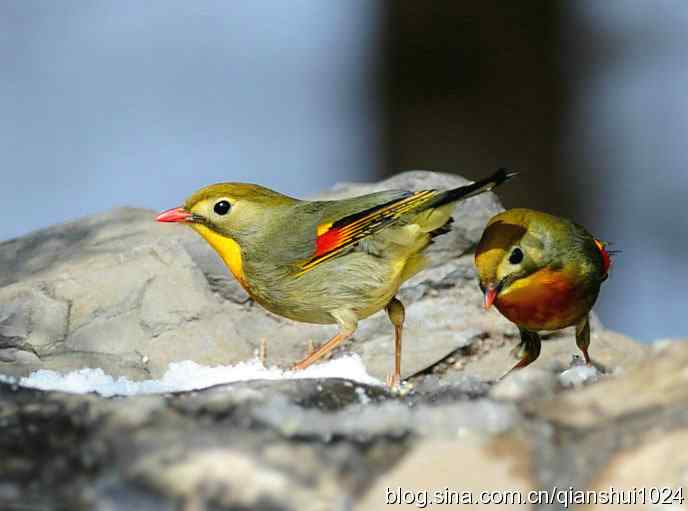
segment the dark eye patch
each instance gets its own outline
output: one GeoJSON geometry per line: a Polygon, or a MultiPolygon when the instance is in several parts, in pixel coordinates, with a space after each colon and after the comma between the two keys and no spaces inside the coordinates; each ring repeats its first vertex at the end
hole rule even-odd
{"type": "Polygon", "coordinates": [[[219,215],[222,216],[226,215],[230,210],[231,206],[229,202],[225,200],[222,200],[214,204],[214,212],[219,215]]]}
{"type": "Polygon", "coordinates": [[[512,251],[509,257],[509,261],[510,263],[515,265],[520,263],[523,261],[524,255],[521,249],[517,247],[512,250],[512,251]]]}

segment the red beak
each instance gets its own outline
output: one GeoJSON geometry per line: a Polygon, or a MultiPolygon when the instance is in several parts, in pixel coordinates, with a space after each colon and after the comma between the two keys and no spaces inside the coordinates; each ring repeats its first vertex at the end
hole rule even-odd
{"type": "Polygon", "coordinates": [[[184,222],[188,220],[193,214],[181,207],[178,207],[165,211],[161,213],[156,217],[156,221],[161,222],[184,222]]]}
{"type": "Polygon", "coordinates": [[[484,308],[487,310],[492,306],[498,295],[500,290],[499,287],[487,287],[484,292],[484,308]]]}

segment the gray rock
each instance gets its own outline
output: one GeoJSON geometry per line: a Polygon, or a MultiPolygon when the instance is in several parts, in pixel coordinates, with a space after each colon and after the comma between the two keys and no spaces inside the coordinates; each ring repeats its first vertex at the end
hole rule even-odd
{"type": "MultiPolygon", "coordinates": [[[[191,393],[111,399],[28,390],[0,383],[0,474],[0,505],[4,508],[142,510],[192,509],[211,510],[257,509],[299,511],[379,509],[388,488],[471,490],[477,496],[482,489],[536,491],[573,487],[578,490],[663,486],[679,489],[684,485],[688,434],[685,376],[688,345],[677,343],[651,355],[644,363],[576,390],[531,395],[511,402],[513,395],[494,386],[492,394],[501,394],[500,400],[445,394],[439,384],[401,399],[381,388],[358,385],[342,380],[259,381],[225,385],[191,393]]],[[[525,382],[549,381],[545,369],[523,372],[525,382]]],[[[543,501],[533,509],[560,509],[543,501]]]]}
{"type": "MultiPolygon", "coordinates": [[[[224,385],[193,392],[108,399],[25,389],[0,379],[0,509],[195,510],[340,511],[381,509],[387,487],[483,489],[540,490],[685,485],[688,420],[685,368],[688,363],[688,344],[668,341],[655,350],[609,331],[594,320],[590,352],[601,376],[568,389],[563,385],[582,382],[572,331],[545,336],[541,357],[530,367],[495,383],[515,362],[511,353],[518,340],[518,330],[495,311],[483,312],[471,254],[487,219],[501,208],[493,195],[487,193],[458,207],[453,231],[430,246],[431,266],[410,280],[399,293],[408,310],[403,356],[404,376],[413,376],[401,393],[339,379],[256,381],[224,385]]],[[[263,339],[268,340],[268,362],[288,366],[305,353],[308,340],[321,341],[334,333],[334,327],[298,324],[269,314],[250,300],[206,243],[187,228],[156,224],[150,211],[124,208],[0,244],[0,375],[21,376],[41,368],[68,372],[84,367],[101,367],[107,374],[139,380],[159,377],[171,361],[191,360],[208,365],[232,363],[251,358],[263,339]]],[[[338,350],[359,352],[371,374],[381,378],[393,367],[392,327],[382,312],[362,322],[354,340],[338,350]]],[[[389,188],[445,188],[466,183],[461,178],[413,171],[376,184],[339,186],[329,196],[340,197],[389,188]]],[[[542,503],[534,509],[559,509],[542,503]]]]}
{"type": "Polygon", "coordinates": [[[66,301],[53,298],[40,286],[31,287],[13,286],[0,288],[0,348],[14,347],[33,352],[37,355],[49,353],[58,349],[60,344],[64,342],[68,332],[69,306],[66,301]]]}
{"type": "MultiPolygon", "coordinates": [[[[248,509],[321,510],[343,509],[377,472],[384,470],[403,454],[411,428],[398,421],[401,404],[388,414],[383,407],[377,417],[390,416],[364,437],[358,435],[351,411],[347,429],[330,419],[317,430],[304,429],[296,434],[303,440],[293,442],[293,435],[278,418],[281,413],[289,420],[302,412],[318,422],[343,412],[361,397],[348,381],[258,382],[221,387],[172,397],[148,396],[111,400],[27,390],[0,383],[0,454],[0,469],[5,487],[0,496],[3,509],[12,507],[106,509],[169,509],[177,503],[201,509],[248,509]],[[387,439],[401,435],[391,443],[387,439]]],[[[386,394],[378,388],[360,387],[371,397],[370,406],[386,394]]]]}
{"type": "Polygon", "coordinates": [[[551,397],[557,392],[558,383],[556,375],[550,371],[535,367],[527,367],[522,370],[514,372],[506,376],[495,384],[490,391],[490,396],[496,399],[503,400],[516,400],[535,399],[551,397]]]}
{"type": "Polygon", "coordinates": [[[458,432],[470,431],[493,434],[506,431],[514,425],[518,417],[514,408],[488,400],[464,401],[440,407],[419,406],[410,408],[407,404],[396,402],[388,402],[374,407],[367,404],[352,405],[344,410],[324,416],[317,410],[294,409],[287,401],[276,400],[267,407],[256,411],[256,419],[278,431],[286,437],[316,439],[327,442],[337,438],[352,438],[362,442],[367,442],[376,437],[385,436],[401,438],[410,433],[439,437],[455,437],[458,432]]]}
{"type": "Polygon", "coordinates": [[[14,283],[49,275],[56,275],[64,271],[78,266],[99,255],[116,254],[129,251],[132,247],[142,244],[147,244],[159,236],[160,231],[154,223],[141,221],[150,217],[151,212],[143,209],[122,208],[80,219],[74,222],[53,226],[16,239],[0,243],[0,287],[14,283]]]}

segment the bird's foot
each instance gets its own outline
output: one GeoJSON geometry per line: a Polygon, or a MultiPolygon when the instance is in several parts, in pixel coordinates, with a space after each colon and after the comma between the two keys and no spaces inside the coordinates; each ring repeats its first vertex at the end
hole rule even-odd
{"type": "Polygon", "coordinates": [[[310,358],[317,350],[315,343],[310,338],[307,342],[306,352],[304,359],[298,362],[291,367],[290,368],[291,371],[299,371],[304,369],[310,366],[313,362],[310,358]]]}
{"type": "MultiPolygon", "coordinates": [[[[523,342],[520,342],[510,350],[510,354],[512,358],[519,360],[521,360],[526,354],[526,348],[523,342]]],[[[507,372],[504,376],[506,376],[507,372]]]]}
{"type": "Polygon", "coordinates": [[[300,362],[293,365],[289,368],[289,371],[299,371],[303,370],[309,366],[311,364],[304,364],[303,361],[300,362]]]}
{"type": "Polygon", "coordinates": [[[400,374],[396,373],[389,373],[386,377],[386,384],[390,389],[397,388],[401,386],[401,381],[400,374]]]}
{"type": "Polygon", "coordinates": [[[397,396],[402,397],[408,394],[414,387],[414,385],[408,382],[402,381],[399,374],[391,373],[386,376],[386,385],[389,392],[393,395],[397,396]]]}

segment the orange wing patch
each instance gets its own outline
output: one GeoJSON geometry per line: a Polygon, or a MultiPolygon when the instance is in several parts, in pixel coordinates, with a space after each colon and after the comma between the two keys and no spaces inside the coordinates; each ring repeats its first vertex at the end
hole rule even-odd
{"type": "Polygon", "coordinates": [[[437,193],[433,190],[427,190],[408,195],[393,201],[343,218],[332,223],[319,225],[317,229],[316,248],[313,258],[306,262],[297,276],[302,274],[314,268],[318,265],[336,256],[348,247],[367,237],[372,235],[396,220],[402,215],[417,208],[437,193]]]}

